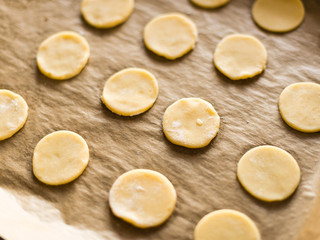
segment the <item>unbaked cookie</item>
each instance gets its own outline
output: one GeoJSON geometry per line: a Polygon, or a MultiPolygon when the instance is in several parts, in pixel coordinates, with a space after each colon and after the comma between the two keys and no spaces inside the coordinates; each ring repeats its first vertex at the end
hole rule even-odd
{"type": "Polygon", "coordinates": [[[200,7],[207,8],[216,8],[224,5],[228,3],[231,0],[191,0],[191,2],[200,7]]]}
{"type": "Polygon", "coordinates": [[[59,185],[68,183],[79,177],[85,169],[89,161],[89,151],[86,141],[79,135],[70,131],[57,131],[48,135],[41,139],[34,150],[33,161],[33,173],[40,181],[49,185],[59,185]]]}
{"type": "Polygon", "coordinates": [[[88,23],[92,26],[98,28],[109,28],[114,27],[126,21],[131,14],[134,8],[134,0],[83,0],[81,6],[81,11],[82,15],[86,21],[88,23]]]}
{"type": "Polygon", "coordinates": [[[244,214],[234,210],[224,209],[209,213],[200,220],[195,229],[194,234],[194,240],[260,240],[261,238],[260,233],[254,222],[250,218],[244,214]]]}
{"type": "Polygon", "coordinates": [[[173,211],[176,203],[176,192],[170,181],[163,175],[155,171],[143,169],[136,169],[125,173],[116,180],[112,186],[109,196],[109,201],[110,207],[114,215],[132,224],[137,227],[144,228],[154,227],[159,225],[169,218],[173,211]]]}
{"type": "Polygon", "coordinates": [[[252,15],[255,22],[262,28],[269,31],[276,32],[285,32],[293,30],[301,24],[304,18],[305,13],[303,4],[301,0],[257,0],[253,5],[252,11],[252,15]]]}
{"type": "Polygon", "coordinates": [[[37,64],[40,71],[46,76],[53,79],[59,80],[63,80],[71,78],[79,74],[86,64],[88,60],[90,53],[89,47],[88,43],[85,38],[78,34],[74,32],[69,31],[65,31],[54,34],[42,42],[38,50],[37,57],[37,64]]]}
{"type": "Polygon", "coordinates": [[[300,181],[300,169],[295,159],[287,152],[277,147],[265,145],[253,148],[243,155],[238,164],[237,176],[242,186],[253,196],[261,200],[270,202],[273,201],[280,201],[289,197],[296,189],[300,181]]]}
{"type": "Polygon", "coordinates": [[[279,109],[282,117],[285,122],[290,126],[298,131],[311,133],[320,131],[320,85],[315,83],[309,82],[302,82],[290,85],[284,89],[279,98],[279,109]]]}
{"type": "Polygon", "coordinates": [[[215,50],[214,55],[214,63],[217,69],[222,73],[229,78],[233,80],[239,80],[244,79],[251,78],[261,73],[265,69],[267,61],[267,52],[263,44],[256,38],[252,36],[243,34],[233,34],[227,36],[220,41],[215,50]]]}
{"type": "Polygon", "coordinates": [[[194,48],[197,40],[197,29],[195,24],[189,18],[182,14],[176,13],[171,13],[167,14],[161,15],[152,20],[145,26],[143,34],[144,42],[147,48],[155,53],[168,59],[173,60],[182,56],[194,48]]]}
{"type": "Polygon", "coordinates": [[[205,146],[209,144],[211,140],[215,137],[219,129],[220,123],[220,118],[218,114],[215,110],[213,106],[208,102],[199,98],[184,98],[177,101],[167,108],[164,114],[163,119],[163,129],[164,133],[168,140],[174,144],[190,148],[200,148],[205,146]]]}
{"type": "Polygon", "coordinates": [[[23,127],[27,119],[28,113],[28,106],[25,100],[19,95],[13,92],[8,90],[0,89],[0,140],[7,139],[13,135],[23,127]]]}
{"type": "Polygon", "coordinates": [[[144,112],[151,108],[157,98],[158,94],[158,84],[156,79],[153,74],[143,69],[135,68],[129,68],[118,72],[111,76],[107,81],[104,87],[103,92],[102,99],[107,108],[113,112],[120,115],[127,116],[131,116],[139,114],[144,112]]]}

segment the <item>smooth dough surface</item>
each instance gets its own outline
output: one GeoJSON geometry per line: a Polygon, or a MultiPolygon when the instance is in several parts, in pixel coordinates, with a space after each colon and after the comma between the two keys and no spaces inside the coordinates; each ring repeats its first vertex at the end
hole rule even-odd
{"type": "Polygon", "coordinates": [[[279,109],[282,117],[285,122],[290,126],[298,131],[311,133],[320,131],[320,84],[309,82],[303,82],[290,85],[284,89],[279,98],[279,109]]]}
{"type": "Polygon", "coordinates": [[[38,180],[49,185],[59,185],[68,183],[79,177],[85,169],[89,161],[89,150],[86,141],[79,135],[73,132],[64,130],[62,131],[57,131],[50,134],[41,139],[34,150],[33,161],[33,172],[38,180]]]}
{"type": "Polygon", "coordinates": [[[132,224],[137,227],[144,228],[154,227],[159,225],[169,218],[173,211],[176,203],[176,192],[170,181],[163,175],[155,171],[143,169],[136,169],[125,173],[118,178],[114,183],[111,188],[109,196],[109,201],[110,207],[114,215],[132,224]]]}
{"type": "Polygon", "coordinates": [[[98,28],[109,28],[114,27],[126,21],[131,14],[134,8],[134,0],[83,0],[81,6],[81,11],[82,15],[86,21],[88,23],[92,26],[98,28]]]}
{"type": "Polygon", "coordinates": [[[176,13],[171,13],[167,14],[161,15],[153,19],[145,26],[143,35],[145,44],[147,48],[155,53],[168,59],[173,60],[182,56],[194,48],[197,40],[197,30],[196,26],[191,19],[182,14],[176,13]]]}
{"type": "Polygon", "coordinates": [[[295,159],[287,152],[277,147],[265,145],[253,148],[243,155],[238,164],[237,176],[241,184],[250,194],[259,199],[265,201],[280,201],[289,197],[296,189],[300,181],[300,169],[295,159]]]}
{"type": "Polygon", "coordinates": [[[89,45],[85,38],[77,33],[70,31],[65,31],[54,34],[42,42],[38,50],[37,57],[37,64],[40,71],[46,76],[53,79],[58,80],[63,80],[71,78],[79,74],[86,64],[88,60],[90,54],[89,45]]]}
{"type": "Polygon", "coordinates": [[[269,31],[276,32],[285,32],[293,30],[301,24],[304,18],[305,12],[303,4],[301,0],[257,0],[253,5],[252,11],[252,15],[255,22],[262,28],[269,31]]]}
{"type": "Polygon", "coordinates": [[[182,98],[171,105],[167,108],[164,114],[163,119],[163,129],[164,133],[168,140],[174,144],[190,148],[199,148],[207,146],[210,142],[216,135],[218,132],[220,124],[220,118],[218,114],[215,110],[213,106],[208,102],[199,98],[182,98]]]}
{"type": "Polygon", "coordinates": [[[0,89],[0,140],[7,139],[13,135],[23,127],[27,119],[28,113],[28,106],[25,100],[19,95],[13,92],[8,90],[0,89]]]}
{"type": "Polygon", "coordinates": [[[231,0],[191,0],[192,4],[193,2],[194,4],[204,8],[216,8],[224,5],[228,3],[231,0]]]}
{"type": "Polygon", "coordinates": [[[259,231],[255,224],[249,217],[242,213],[234,210],[224,209],[212,212],[203,217],[199,222],[196,227],[194,233],[194,240],[260,240],[261,238],[259,231]]]}
{"type": "Polygon", "coordinates": [[[238,80],[250,78],[255,76],[261,73],[265,69],[267,61],[267,52],[263,44],[256,38],[252,36],[243,34],[233,34],[227,36],[220,41],[215,50],[214,55],[214,63],[217,69],[222,73],[229,78],[233,80],[238,80]]]}
{"type": "Polygon", "coordinates": [[[135,68],[129,68],[118,72],[111,76],[107,81],[104,87],[102,99],[107,108],[113,112],[120,115],[127,116],[131,116],[139,114],[144,112],[151,108],[156,100],[158,95],[158,84],[156,79],[153,74],[143,69],[135,68]]]}

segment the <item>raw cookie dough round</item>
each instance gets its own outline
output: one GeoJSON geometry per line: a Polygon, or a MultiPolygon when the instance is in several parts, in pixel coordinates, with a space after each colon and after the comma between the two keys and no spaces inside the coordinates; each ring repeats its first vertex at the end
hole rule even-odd
{"type": "Polygon", "coordinates": [[[300,25],[304,18],[305,13],[304,8],[302,1],[298,0],[257,0],[253,5],[252,11],[252,15],[255,22],[262,28],[269,31],[276,32],[285,32],[290,31],[294,29],[300,25]]]}
{"type": "Polygon", "coordinates": [[[33,172],[38,180],[49,185],[59,185],[68,183],[79,177],[85,169],[89,161],[89,150],[86,142],[81,136],[73,132],[64,130],[62,131],[57,131],[50,134],[41,139],[34,150],[33,161],[33,172]]]}
{"type": "Polygon", "coordinates": [[[253,221],[249,217],[242,213],[234,210],[224,209],[209,213],[200,220],[195,229],[194,234],[194,240],[260,240],[261,238],[259,231],[253,221]]]}
{"type": "Polygon", "coordinates": [[[28,113],[28,106],[24,99],[19,95],[15,93],[8,90],[0,89],[0,140],[7,139],[13,135],[23,127],[27,119],[28,113]]]}
{"type": "Polygon", "coordinates": [[[143,34],[145,44],[148,49],[155,53],[168,59],[173,60],[182,56],[194,48],[197,40],[197,29],[195,24],[189,18],[184,15],[177,13],[171,13],[167,14],[161,15],[153,19],[145,26],[143,34]]]}
{"type": "Polygon", "coordinates": [[[207,8],[216,8],[224,5],[228,3],[231,0],[191,0],[191,2],[200,7],[207,8]]]}
{"type": "Polygon", "coordinates": [[[302,82],[290,85],[284,89],[279,98],[279,108],[281,115],[283,119],[288,125],[297,130],[303,132],[308,132],[308,133],[320,131],[320,84],[313,83],[309,82],[302,82]]]}
{"type": "Polygon", "coordinates": [[[134,8],[134,0],[83,0],[81,6],[81,11],[82,15],[88,24],[94,27],[99,28],[110,28],[118,25],[126,21],[131,14],[134,8]]]}
{"type": "Polygon", "coordinates": [[[144,228],[154,227],[159,225],[169,218],[173,211],[176,203],[176,192],[170,181],[163,175],[155,171],[143,169],[136,169],[125,173],[116,180],[112,186],[109,196],[109,201],[110,207],[114,215],[132,224],[137,227],[144,228]]]}
{"type": "Polygon", "coordinates": [[[214,63],[217,69],[222,73],[229,78],[233,80],[237,80],[251,78],[261,73],[265,68],[267,61],[267,52],[263,44],[256,38],[252,36],[243,34],[233,34],[227,36],[220,41],[215,50],[214,55],[214,63]]]}
{"type": "Polygon", "coordinates": [[[54,34],[42,42],[38,50],[37,57],[37,64],[40,71],[46,76],[53,79],[58,80],[63,80],[71,78],[79,74],[86,64],[88,60],[90,53],[89,47],[88,43],[85,38],[78,34],[74,32],[69,31],[65,31],[54,34]]]}
{"type": "Polygon", "coordinates": [[[112,75],[107,81],[104,87],[102,99],[107,108],[113,112],[120,115],[125,116],[131,116],[139,114],[144,112],[151,108],[156,100],[158,95],[158,84],[156,78],[149,72],[143,69],[135,68],[127,68],[112,75]]]}
{"type": "Polygon", "coordinates": [[[280,201],[289,197],[296,189],[300,181],[300,169],[295,159],[287,152],[277,147],[265,145],[253,148],[243,155],[238,164],[237,176],[242,186],[253,196],[261,200],[270,202],[273,201],[280,201]]]}
{"type": "Polygon", "coordinates": [[[174,144],[190,148],[199,148],[204,147],[209,144],[211,140],[215,137],[219,129],[220,123],[220,118],[218,114],[215,110],[213,106],[208,102],[199,98],[182,98],[174,103],[166,109],[163,118],[163,129],[164,133],[168,140],[174,144]]]}

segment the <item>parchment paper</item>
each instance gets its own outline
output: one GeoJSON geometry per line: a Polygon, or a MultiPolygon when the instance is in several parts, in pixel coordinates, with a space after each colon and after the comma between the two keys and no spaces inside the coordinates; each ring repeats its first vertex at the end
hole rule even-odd
{"type": "Polygon", "coordinates": [[[253,1],[233,0],[227,5],[215,10],[206,10],[196,7],[186,0],[136,0],[134,12],[127,22],[110,30],[98,30],[86,25],[80,14],[80,0],[53,0],[49,1],[29,0],[0,0],[0,88],[11,90],[23,96],[29,105],[29,116],[24,128],[11,138],[0,142],[0,236],[7,239],[123,239],[184,240],[193,239],[193,230],[198,221],[206,214],[215,210],[226,208],[239,210],[255,220],[264,240],[320,239],[319,221],[320,201],[319,188],[320,176],[320,133],[306,134],[293,130],[282,121],[277,105],[279,95],[284,88],[290,84],[302,81],[320,82],[320,2],[316,0],[304,1],[306,12],[305,20],[299,28],[287,34],[275,34],[263,31],[253,23],[250,12],[253,1]],[[160,227],[144,230],[136,228],[113,216],[108,205],[108,193],[112,184],[118,176],[127,171],[136,168],[153,169],[166,175],[176,188],[178,199],[173,216],[160,227]],[[242,155],[250,148],[266,144],[281,147],[293,155],[301,168],[302,180],[295,194],[287,200],[277,203],[265,203],[255,199],[245,192],[236,179],[236,166],[242,155]],[[51,132],[64,129],[74,131],[84,137],[90,147],[90,163],[83,175],[73,182],[63,186],[53,187],[42,184],[32,175],[32,157],[34,148],[40,139],[51,132]],[[191,150],[173,145],[164,137],[161,127],[162,115],[168,106],[182,97],[200,97],[212,103],[222,119],[220,131],[212,143],[203,149],[191,150]],[[158,100],[150,110],[136,117],[121,117],[112,113],[101,103],[100,98],[106,79],[114,73],[126,67],[139,67],[147,69],[157,77],[160,89],[158,100]],[[38,45],[50,35],[63,30],[71,30],[81,33],[90,42],[91,56],[88,64],[78,77],[66,81],[49,80],[38,71],[35,59],[38,45]],[[168,12],[181,12],[192,18],[198,27],[199,37],[195,50],[176,61],[164,60],[145,49],[142,39],[142,29],[148,21],[159,14],[168,12]],[[268,52],[268,64],[264,73],[254,79],[234,82],[227,79],[213,67],[212,56],[217,43],[229,33],[241,33],[252,34],[262,41],[268,52]]]}

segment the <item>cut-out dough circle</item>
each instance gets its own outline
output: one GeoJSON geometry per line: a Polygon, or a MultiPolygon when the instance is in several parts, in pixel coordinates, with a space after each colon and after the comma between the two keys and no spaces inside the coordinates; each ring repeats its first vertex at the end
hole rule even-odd
{"type": "Polygon", "coordinates": [[[212,212],[203,217],[196,226],[194,233],[194,240],[260,240],[261,238],[260,233],[254,222],[250,218],[244,214],[234,210],[225,209],[212,212]]]}
{"type": "Polygon", "coordinates": [[[218,114],[215,110],[213,106],[208,102],[199,98],[182,98],[171,105],[167,108],[164,114],[163,119],[163,129],[164,133],[168,140],[174,144],[182,146],[189,148],[199,148],[207,146],[210,142],[216,135],[218,132],[220,124],[220,118],[218,114]]]}
{"type": "Polygon", "coordinates": [[[302,82],[290,85],[284,89],[279,98],[279,109],[282,117],[285,122],[291,127],[299,131],[309,133],[316,132],[320,131],[320,84],[309,82],[302,82]]]}
{"type": "Polygon", "coordinates": [[[305,12],[303,4],[301,0],[257,0],[253,5],[252,12],[252,16],[255,22],[262,28],[269,31],[276,32],[285,32],[293,30],[301,24],[304,18],[305,12]]]}
{"type": "Polygon", "coordinates": [[[71,78],[79,74],[86,64],[89,58],[90,52],[89,45],[85,38],[77,33],[70,31],[63,31],[65,32],[60,32],[53,35],[48,38],[41,43],[37,55],[37,64],[40,71],[46,76],[52,79],[59,80],[63,80],[71,78]]]}
{"type": "Polygon", "coordinates": [[[273,201],[281,201],[291,196],[299,184],[300,180],[300,169],[295,159],[287,152],[277,147],[265,145],[253,148],[243,155],[238,164],[237,176],[242,186],[253,196],[261,200],[270,202],[273,201]]]}
{"type": "Polygon", "coordinates": [[[214,55],[214,63],[217,69],[222,73],[229,78],[233,80],[239,80],[244,79],[251,78],[261,73],[265,69],[267,61],[267,52],[263,44],[256,38],[252,36],[244,34],[233,34],[227,36],[220,41],[215,50],[214,55]]]}
{"type": "Polygon", "coordinates": [[[68,183],[74,180],[80,176],[87,166],[89,161],[89,150],[86,141],[79,135],[73,132],[63,130],[61,131],[57,131],[50,134],[41,139],[34,150],[33,161],[33,172],[38,180],[49,185],[59,185],[68,183]]]}
{"type": "Polygon", "coordinates": [[[215,8],[220,7],[228,3],[231,0],[191,0],[191,2],[200,7],[207,8],[215,8]]]}
{"type": "Polygon", "coordinates": [[[124,116],[131,116],[139,114],[144,112],[151,108],[156,100],[158,95],[158,84],[156,79],[153,74],[143,69],[137,68],[127,68],[116,73],[109,78],[106,82],[103,91],[102,100],[109,110],[117,114],[124,116]]]}
{"type": "Polygon", "coordinates": [[[3,89],[0,89],[0,140],[6,139],[10,137],[20,130],[24,125],[27,119],[28,113],[28,106],[25,100],[19,95],[11,91],[3,89]]]}
{"type": "Polygon", "coordinates": [[[132,12],[134,8],[134,0],[83,0],[81,6],[81,11],[82,15],[88,24],[94,27],[99,28],[109,28],[114,27],[124,22],[128,19],[132,12]]]}
{"type": "Polygon", "coordinates": [[[173,60],[182,56],[194,48],[197,40],[197,30],[196,26],[191,19],[182,14],[178,13],[170,13],[161,15],[153,19],[145,26],[143,34],[144,42],[147,48],[153,52],[168,59],[173,60]]]}
{"type": "Polygon", "coordinates": [[[125,173],[116,180],[112,186],[109,196],[109,201],[110,207],[114,215],[140,228],[145,228],[154,227],[159,225],[169,218],[173,211],[176,203],[176,192],[170,181],[163,175],[155,171],[143,169],[136,169],[125,173]]]}

